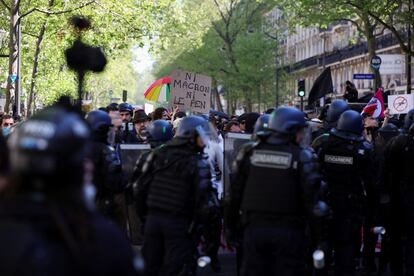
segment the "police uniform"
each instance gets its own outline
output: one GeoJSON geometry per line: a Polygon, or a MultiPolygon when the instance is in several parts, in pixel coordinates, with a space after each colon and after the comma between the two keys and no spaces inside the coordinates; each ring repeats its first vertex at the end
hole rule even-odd
{"type": "Polygon", "coordinates": [[[365,222],[365,227],[372,226],[368,212],[373,209],[373,200],[372,196],[373,190],[374,173],[373,168],[373,150],[371,145],[362,138],[363,125],[361,116],[356,111],[345,111],[339,120],[337,128],[333,129],[330,133],[322,137],[317,152],[323,175],[328,185],[330,207],[332,208],[333,216],[330,230],[331,240],[331,246],[333,246],[335,254],[335,265],[336,275],[354,275],[355,271],[355,259],[356,245],[358,241],[362,223],[365,222]],[[351,127],[354,122],[354,128],[351,127]]]}
{"type": "Polygon", "coordinates": [[[115,149],[111,146],[103,143],[95,142],[92,146],[93,153],[92,158],[94,165],[94,175],[93,182],[97,189],[96,198],[96,204],[99,210],[106,216],[117,222],[118,224],[123,226],[124,221],[122,218],[122,213],[119,211],[119,207],[115,201],[115,196],[121,193],[125,190],[125,184],[123,181],[121,161],[115,149]]]}
{"type": "Polygon", "coordinates": [[[323,126],[312,134],[312,140],[317,144],[321,142],[315,140],[323,139],[320,137],[325,134],[328,134],[332,128],[336,127],[338,121],[341,114],[349,109],[348,103],[343,100],[339,100],[337,99],[332,102],[329,106],[326,112],[326,118],[324,118],[323,126]]]}
{"type": "Polygon", "coordinates": [[[87,114],[86,119],[92,130],[92,144],[91,157],[94,167],[94,172],[92,182],[95,186],[97,191],[96,196],[96,204],[99,210],[106,216],[117,222],[123,228],[125,224],[125,219],[119,205],[115,200],[116,195],[122,193],[125,188],[125,184],[123,180],[121,162],[117,152],[108,142],[108,134],[109,130],[112,125],[111,119],[107,113],[98,109],[87,114]]]}
{"type": "Polygon", "coordinates": [[[292,108],[280,108],[271,116],[269,128],[280,133],[273,134],[264,141],[246,144],[239,153],[234,166],[235,178],[231,185],[230,194],[225,196],[227,201],[225,215],[227,231],[233,232],[241,222],[243,234],[243,253],[242,275],[305,275],[305,230],[307,223],[306,218],[313,215],[313,209],[316,203],[320,184],[320,178],[316,156],[311,149],[303,148],[296,144],[291,137],[298,130],[306,125],[303,113],[292,108]],[[241,221],[238,220],[241,212],[241,221]]]}
{"type": "Polygon", "coordinates": [[[148,157],[143,167],[143,174],[138,184],[142,193],[147,195],[139,197],[146,202],[147,213],[144,234],[143,256],[146,262],[146,275],[158,275],[160,271],[168,275],[194,275],[196,266],[196,257],[197,231],[199,224],[198,219],[203,217],[203,212],[206,208],[208,200],[212,190],[210,168],[206,159],[201,155],[202,149],[195,144],[194,140],[197,136],[196,129],[206,123],[201,117],[188,116],[182,121],[175,138],[164,146],[153,151],[148,157]]]}
{"type": "Polygon", "coordinates": [[[19,126],[11,136],[9,141],[10,155],[10,171],[16,183],[10,186],[14,193],[0,203],[0,257],[2,264],[0,268],[0,275],[136,275],[134,264],[132,249],[123,234],[113,225],[88,204],[90,199],[86,199],[84,179],[85,178],[84,163],[89,147],[90,132],[84,121],[76,114],[55,107],[44,110],[19,126]],[[118,249],[114,253],[113,248],[118,249]]]}

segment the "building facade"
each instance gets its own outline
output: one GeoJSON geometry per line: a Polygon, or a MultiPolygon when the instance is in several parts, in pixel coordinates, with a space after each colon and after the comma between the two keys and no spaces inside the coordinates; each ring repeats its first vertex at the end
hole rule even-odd
{"type": "MultiPolygon", "coordinates": [[[[354,83],[359,92],[360,96],[367,92],[371,92],[374,85],[374,80],[368,80],[354,79],[354,74],[372,74],[371,63],[368,53],[367,41],[354,24],[348,21],[341,21],[331,25],[328,29],[323,30],[315,27],[304,28],[298,26],[281,40],[281,50],[283,57],[284,67],[292,77],[288,84],[289,92],[289,101],[295,100],[297,79],[305,79],[306,85],[306,91],[309,92],[315,80],[326,67],[331,67],[334,90],[332,97],[338,97],[345,92],[345,82],[349,80],[354,83]]],[[[376,41],[376,55],[393,55],[387,57],[392,59],[392,62],[401,63],[400,67],[404,69],[403,71],[394,72],[388,71],[383,73],[380,68],[382,85],[386,90],[390,90],[391,94],[401,94],[406,93],[407,78],[405,74],[405,58],[396,38],[392,33],[382,28],[378,28],[375,33],[376,41]]],[[[270,22],[280,22],[283,15],[278,9],[274,9],[278,11],[273,11],[266,15],[270,22]]],[[[411,78],[414,80],[414,73],[411,78]]]]}

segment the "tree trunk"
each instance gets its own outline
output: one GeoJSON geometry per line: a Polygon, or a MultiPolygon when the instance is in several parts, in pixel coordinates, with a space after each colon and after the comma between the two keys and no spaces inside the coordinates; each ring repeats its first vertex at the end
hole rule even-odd
{"type": "Polygon", "coordinates": [[[223,106],[221,100],[219,92],[218,94],[218,90],[217,87],[214,91],[215,95],[216,93],[215,98],[217,103],[217,107],[219,111],[223,112],[223,106]]]}
{"type": "Polygon", "coordinates": [[[30,88],[29,95],[27,110],[27,116],[31,116],[33,114],[33,110],[34,106],[33,103],[34,99],[34,95],[36,80],[38,73],[38,68],[39,58],[41,50],[41,46],[43,41],[46,29],[47,24],[47,20],[42,24],[41,28],[37,41],[36,46],[36,50],[35,52],[33,66],[31,78],[31,84],[30,88]]]}
{"type": "MultiPolygon", "coordinates": [[[[369,61],[370,62],[372,58],[376,55],[376,40],[374,34],[375,26],[371,23],[369,18],[368,15],[362,15],[361,18],[363,22],[363,25],[367,42],[369,61]]],[[[381,85],[381,80],[380,71],[371,67],[372,72],[375,74],[374,91],[375,92],[382,84],[381,85]]]]}
{"type": "MultiPolygon", "coordinates": [[[[44,15],[46,18],[41,27],[38,38],[36,44],[36,48],[34,58],[32,73],[31,78],[31,84],[29,93],[29,97],[27,109],[28,116],[29,116],[33,113],[34,103],[34,92],[35,94],[36,81],[38,73],[39,58],[41,50],[42,43],[44,38],[47,26],[49,14],[44,15]]],[[[49,0],[48,5],[48,9],[52,8],[54,4],[54,0],[49,0]]]]}
{"type": "Polygon", "coordinates": [[[6,94],[5,112],[8,113],[11,111],[12,98],[13,99],[12,95],[14,95],[17,83],[18,80],[12,81],[12,76],[21,77],[17,75],[18,65],[17,60],[18,62],[18,20],[19,16],[18,9],[16,9],[17,4],[19,0],[10,0],[10,14],[9,37],[9,63],[7,83],[6,94]]]}

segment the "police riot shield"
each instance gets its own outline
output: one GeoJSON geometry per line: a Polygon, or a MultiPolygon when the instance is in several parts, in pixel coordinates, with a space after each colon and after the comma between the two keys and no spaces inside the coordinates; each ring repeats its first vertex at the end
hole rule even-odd
{"type": "MultiPolygon", "coordinates": [[[[124,200],[123,208],[123,212],[126,219],[126,230],[129,237],[133,245],[138,245],[142,244],[143,238],[140,232],[141,224],[136,212],[135,205],[132,199],[132,189],[127,189],[124,200]]],[[[142,154],[151,150],[150,144],[120,144],[120,154],[122,163],[123,177],[125,181],[130,182],[136,162],[138,161],[142,154]]],[[[132,183],[128,183],[129,185],[132,183]]]]}
{"type": "Polygon", "coordinates": [[[120,147],[120,153],[121,157],[123,174],[125,178],[129,180],[131,177],[136,163],[139,159],[142,154],[151,150],[151,148],[149,144],[121,144],[120,147]]]}
{"type": "Polygon", "coordinates": [[[250,141],[251,141],[252,136],[251,134],[235,133],[226,133],[224,140],[224,197],[229,192],[228,190],[230,186],[230,182],[232,178],[232,166],[233,162],[236,158],[239,151],[242,145],[250,141]]]}

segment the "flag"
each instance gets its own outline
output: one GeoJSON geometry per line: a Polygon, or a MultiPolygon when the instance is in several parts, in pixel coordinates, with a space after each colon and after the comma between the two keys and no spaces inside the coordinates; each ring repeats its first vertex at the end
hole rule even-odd
{"type": "Polygon", "coordinates": [[[363,110],[361,114],[364,114],[370,116],[374,118],[383,118],[384,116],[384,109],[385,109],[384,105],[383,94],[383,90],[382,88],[378,88],[377,92],[375,94],[368,103],[363,110]]]}
{"type": "Polygon", "coordinates": [[[309,93],[308,101],[308,105],[312,105],[313,103],[321,98],[325,95],[331,93],[333,93],[333,85],[330,66],[329,68],[328,66],[322,73],[315,81],[312,88],[309,93]]]}

